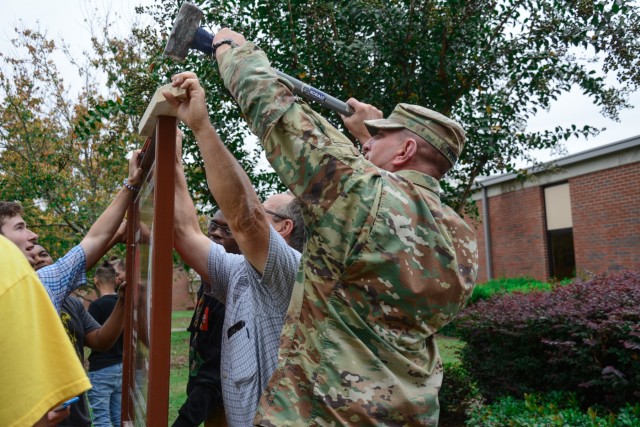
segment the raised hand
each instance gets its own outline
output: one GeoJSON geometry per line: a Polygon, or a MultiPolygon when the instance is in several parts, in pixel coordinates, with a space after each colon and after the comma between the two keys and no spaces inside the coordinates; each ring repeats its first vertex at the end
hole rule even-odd
{"type": "Polygon", "coordinates": [[[176,87],[180,87],[186,90],[187,96],[185,100],[181,101],[176,98],[169,92],[162,92],[166,99],[176,110],[178,118],[196,133],[211,125],[208,114],[205,99],[205,92],[201,85],[195,73],[191,72],[183,72],[172,76],[172,86],[176,87]]]}
{"type": "Polygon", "coordinates": [[[349,116],[340,115],[348,131],[363,144],[369,140],[371,136],[364,123],[365,120],[378,119],[383,118],[383,113],[373,105],[360,102],[356,98],[350,98],[347,103],[354,111],[353,115],[349,116]]]}

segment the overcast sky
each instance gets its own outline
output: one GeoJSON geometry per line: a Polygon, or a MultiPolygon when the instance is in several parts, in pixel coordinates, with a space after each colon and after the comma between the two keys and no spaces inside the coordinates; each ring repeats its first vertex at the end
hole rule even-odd
{"type": "MultiPolygon", "coordinates": [[[[61,1],[41,0],[30,0],[23,3],[19,1],[3,1],[3,11],[0,17],[0,51],[4,53],[11,47],[9,41],[14,35],[13,28],[21,23],[28,28],[39,28],[55,39],[62,37],[75,53],[79,54],[89,46],[89,33],[88,26],[84,21],[84,17],[89,15],[87,9],[93,7],[103,11],[109,8],[120,15],[119,23],[120,29],[124,34],[135,17],[134,7],[141,3],[150,4],[154,0],[94,0],[90,3],[85,0],[65,0],[61,1]]],[[[623,111],[620,115],[621,122],[617,123],[602,117],[596,107],[583,95],[574,91],[561,97],[552,107],[549,112],[542,112],[529,122],[529,130],[542,130],[561,125],[575,124],[579,126],[589,124],[608,129],[596,137],[589,140],[572,140],[567,145],[568,152],[571,154],[632,137],[640,135],[640,112],[637,107],[640,103],[640,92],[633,93],[630,101],[636,108],[623,111]]],[[[536,153],[539,160],[545,161],[557,157],[548,152],[536,153]]],[[[74,76],[70,73],[67,82],[74,76]]]]}

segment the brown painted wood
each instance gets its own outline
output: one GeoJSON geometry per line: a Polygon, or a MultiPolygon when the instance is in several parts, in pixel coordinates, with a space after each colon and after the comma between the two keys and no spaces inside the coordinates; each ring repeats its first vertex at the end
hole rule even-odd
{"type": "Polygon", "coordinates": [[[155,180],[154,197],[154,221],[152,233],[153,250],[152,257],[151,307],[148,392],[147,399],[147,426],[167,425],[168,420],[171,334],[171,318],[173,271],[173,240],[176,135],[177,118],[170,116],[159,116],[156,128],[155,160],[154,175],[155,180]]]}
{"type": "MultiPolygon", "coordinates": [[[[168,423],[169,380],[170,374],[171,324],[173,269],[173,240],[176,132],[177,121],[173,110],[166,102],[161,94],[164,87],[157,90],[148,107],[145,122],[152,123],[153,135],[147,139],[142,150],[141,166],[144,178],[140,192],[129,208],[127,238],[127,282],[129,287],[126,302],[123,365],[122,425],[164,426],[168,423]],[[151,235],[142,231],[150,228],[151,235]]],[[[174,93],[184,97],[185,93],[174,93]]]]}
{"type": "Polygon", "coordinates": [[[141,166],[143,170],[144,181],[140,193],[131,204],[128,211],[127,248],[127,281],[129,288],[127,294],[125,320],[123,366],[122,424],[155,426],[168,424],[168,412],[171,333],[171,312],[173,264],[173,229],[174,207],[176,118],[171,116],[159,116],[153,137],[147,139],[142,150],[141,166]],[[151,245],[143,239],[145,235],[141,229],[150,225],[141,223],[150,216],[141,210],[153,209],[151,245]],[[141,277],[141,257],[141,251],[149,251],[150,269],[148,277],[141,277]],[[151,302],[146,299],[147,290],[141,285],[141,280],[151,287],[151,302]],[[136,384],[136,375],[148,384],[136,384]],[[148,304],[152,304],[149,317],[145,316],[148,304]],[[143,367],[148,364],[148,371],[143,367]]]}
{"type": "MultiPolygon", "coordinates": [[[[136,345],[136,337],[134,333],[137,327],[133,314],[135,301],[139,292],[139,279],[140,271],[139,266],[140,234],[138,234],[140,218],[140,194],[130,204],[127,214],[127,236],[126,259],[126,279],[128,288],[125,299],[125,313],[123,337],[123,366],[121,419],[124,426],[135,419],[135,411],[133,401],[133,387],[135,380],[135,367],[134,360],[136,345]]],[[[154,138],[147,138],[142,149],[143,157],[140,164],[143,170],[143,175],[148,177],[148,173],[152,168],[153,162],[145,162],[144,153],[154,149],[154,138]]]]}
{"type": "Polygon", "coordinates": [[[127,218],[127,228],[126,267],[126,280],[128,288],[125,297],[125,312],[123,338],[123,349],[122,392],[121,421],[133,420],[133,404],[130,393],[130,388],[133,382],[134,374],[134,369],[132,359],[132,355],[135,348],[135,344],[133,336],[133,302],[134,288],[138,286],[138,274],[135,261],[135,254],[137,246],[135,242],[135,225],[138,221],[138,209],[136,201],[132,200],[128,209],[127,218]]]}

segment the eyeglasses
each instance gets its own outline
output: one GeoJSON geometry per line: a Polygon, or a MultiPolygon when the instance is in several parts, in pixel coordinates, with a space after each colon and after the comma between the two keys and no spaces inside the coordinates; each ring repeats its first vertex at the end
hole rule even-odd
{"type": "Polygon", "coordinates": [[[232,234],[231,230],[228,225],[223,225],[218,223],[214,221],[210,221],[210,223],[208,229],[209,234],[213,234],[216,230],[220,230],[220,232],[224,235],[228,237],[232,236],[232,234]]]}
{"type": "Polygon", "coordinates": [[[280,218],[280,221],[287,219],[293,221],[293,219],[287,216],[271,211],[267,209],[264,209],[267,214],[280,218]]]}

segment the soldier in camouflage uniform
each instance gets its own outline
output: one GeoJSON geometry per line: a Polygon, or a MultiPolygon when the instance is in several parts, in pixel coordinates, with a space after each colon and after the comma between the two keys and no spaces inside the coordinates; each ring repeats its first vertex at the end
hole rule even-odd
{"type": "MultiPolygon", "coordinates": [[[[297,280],[305,287],[299,307],[290,306],[281,341],[279,365],[262,397],[254,424],[268,426],[299,425],[437,425],[439,406],[437,397],[444,371],[433,334],[457,314],[470,296],[477,276],[477,242],[473,231],[453,210],[440,202],[438,178],[456,162],[464,143],[464,132],[458,124],[431,110],[400,103],[388,119],[366,121],[369,129],[378,133],[365,144],[363,157],[346,137],[292,93],[288,83],[278,79],[263,52],[239,34],[225,28],[216,34],[214,44],[226,39],[215,52],[224,82],[239,104],[253,132],[260,138],[268,159],[284,183],[302,201],[308,237],[297,280]]],[[[349,100],[357,112],[347,126],[364,139],[361,122],[367,113],[366,105],[349,100]]]]}

